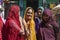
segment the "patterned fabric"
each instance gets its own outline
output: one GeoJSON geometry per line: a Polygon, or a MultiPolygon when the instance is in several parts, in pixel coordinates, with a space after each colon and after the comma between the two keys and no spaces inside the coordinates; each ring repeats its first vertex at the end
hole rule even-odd
{"type": "Polygon", "coordinates": [[[8,15],[8,17],[5,24],[6,28],[5,26],[5,40],[24,40],[24,38],[20,33],[21,28],[20,30],[21,27],[19,19],[19,13],[20,9],[19,6],[15,5],[12,5],[9,10],[8,15]],[[13,21],[12,22],[12,20],[13,20],[13,21]]]}

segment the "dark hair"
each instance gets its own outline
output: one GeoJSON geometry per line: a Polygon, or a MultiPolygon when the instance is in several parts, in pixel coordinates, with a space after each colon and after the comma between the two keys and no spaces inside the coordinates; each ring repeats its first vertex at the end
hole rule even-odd
{"type": "Polygon", "coordinates": [[[30,9],[31,9],[33,8],[29,8],[27,11],[30,9]]]}

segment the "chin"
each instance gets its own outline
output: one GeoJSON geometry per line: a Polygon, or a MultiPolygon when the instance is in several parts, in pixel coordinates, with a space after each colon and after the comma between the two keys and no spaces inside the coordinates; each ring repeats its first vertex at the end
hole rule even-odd
{"type": "Polygon", "coordinates": [[[31,20],[31,18],[27,18],[30,20],[31,20]]]}

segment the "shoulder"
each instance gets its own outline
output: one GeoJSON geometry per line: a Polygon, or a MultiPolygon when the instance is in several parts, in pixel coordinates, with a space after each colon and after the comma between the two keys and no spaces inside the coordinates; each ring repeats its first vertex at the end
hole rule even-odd
{"type": "Polygon", "coordinates": [[[7,20],[6,19],[5,25],[9,25],[13,24],[13,20],[11,19],[7,20]]]}

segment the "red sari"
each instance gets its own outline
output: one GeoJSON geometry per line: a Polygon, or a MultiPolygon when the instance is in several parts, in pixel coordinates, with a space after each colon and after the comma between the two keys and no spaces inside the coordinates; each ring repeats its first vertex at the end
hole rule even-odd
{"type": "Polygon", "coordinates": [[[3,22],[0,16],[0,40],[2,40],[2,32],[3,22]]]}
{"type": "Polygon", "coordinates": [[[13,5],[12,7],[11,5],[8,15],[8,17],[5,24],[6,28],[4,29],[6,29],[5,36],[6,40],[24,40],[24,38],[20,33],[20,29],[21,25],[20,27],[19,16],[19,7],[17,5],[13,5]]]}

